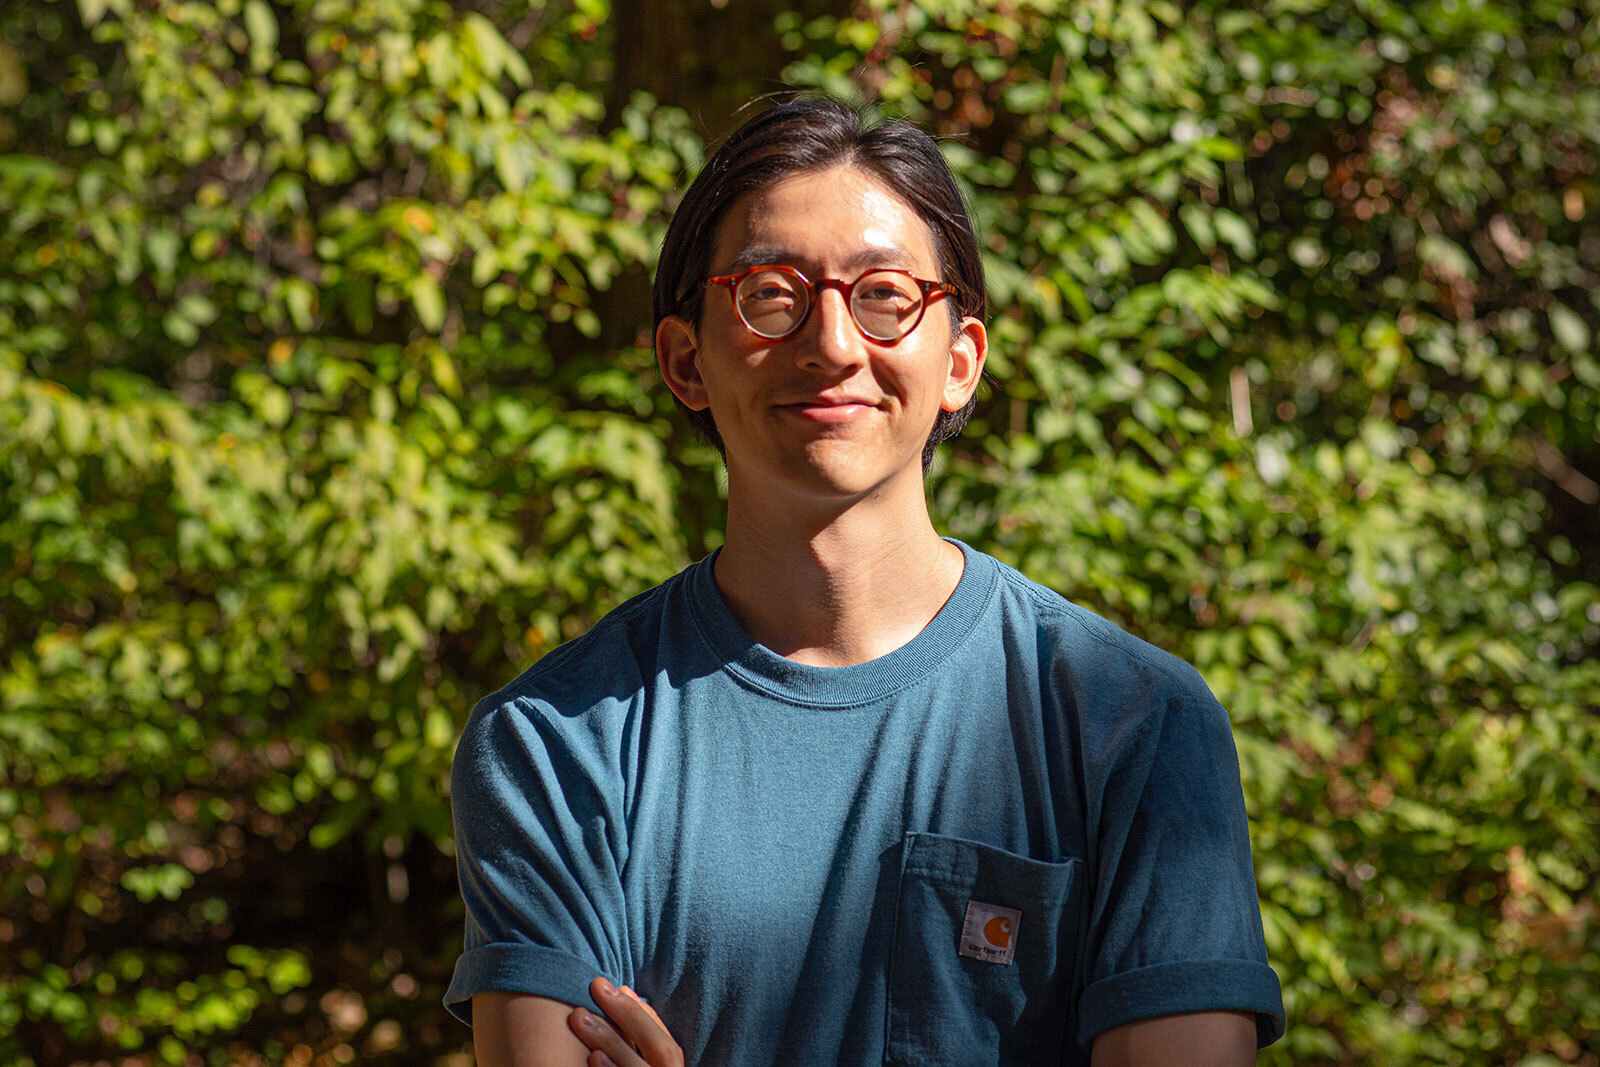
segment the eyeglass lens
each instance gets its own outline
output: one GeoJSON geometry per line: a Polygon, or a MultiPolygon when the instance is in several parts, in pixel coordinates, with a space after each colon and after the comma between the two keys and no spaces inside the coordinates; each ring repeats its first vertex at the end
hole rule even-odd
{"type": "MultiPolygon", "coordinates": [[[[923,294],[912,278],[894,271],[873,271],[861,277],[854,285],[850,300],[850,312],[861,331],[872,339],[885,341],[899,339],[916,326],[922,310],[923,294]]],[[[750,274],[739,284],[735,296],[739,313],[745,324],[758,335],[774,339],[787,335],[803,322],[809,309],[810,295],[806,286],[798,277],[784,271],[762,270],[750,274]]]]}

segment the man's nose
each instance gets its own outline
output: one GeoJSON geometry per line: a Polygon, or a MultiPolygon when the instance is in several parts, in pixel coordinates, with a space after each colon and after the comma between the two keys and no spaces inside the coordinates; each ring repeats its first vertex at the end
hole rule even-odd
{"type": "Polygon", "coordinates": [[[815,306],[811,309],[810,319],[801,337],[802,361],[835,367],[853,365],[863,359],[863,339],[853,319],[841,286],[827,285],[818,287],[815,306]]]}

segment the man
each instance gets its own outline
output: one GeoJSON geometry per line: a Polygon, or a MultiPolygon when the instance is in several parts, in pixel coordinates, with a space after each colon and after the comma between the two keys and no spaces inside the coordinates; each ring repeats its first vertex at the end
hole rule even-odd
{"type": "Polygon", "coordinates": [[[933,446],[965,421],[987,354],[982,273],[973,228],[933,141],[903,122],[867,128],[838,102],[799,99],[759,115],[731,136],[691,187],[670,226],[656,280],[656,348],[664,381],[725,453],[729,491],[727,538],[719,552],[620,608],[475,708],[457,753],[452,790],[468,936],[446,1004],[473,1025],[484,1065],[793,1064],[1239,1064],[1283,1031],[1278,983],[1265,958],[1237,768],[1227,717],[1193,669],[932,528],[922,481],[933,446]]]}

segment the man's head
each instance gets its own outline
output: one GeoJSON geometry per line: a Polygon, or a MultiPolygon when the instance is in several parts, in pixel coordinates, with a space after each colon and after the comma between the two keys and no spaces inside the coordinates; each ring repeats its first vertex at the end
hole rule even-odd
{"type": "MultiPolygon", "coordinates": [[[[719,227],[736,201],[798,175],[848,167],[873,177],[907,204],[926,226],[941,281],[955,287],[955,295],[935,301],[945,304],[952,331],[966,318],[983,319],[987,300],[975,232],[958,190],[933,140],[909,123],[894,121],[869,126],[848,106],[829,98],[802,98],[783,103],[753,118],[731,134],[689,188],[669,227],[654,284],[654,317],[657,325],[672,315],[699,328],[709,290],[701,288],[710,273],[719,227]]],[[[960,432],[975,403],[970,400],[956,411],[940,411],[923,451],[923,467],[931,461],[936,445],[960,432]]],[[[709,410],[690,411],[691,420],[721,449],[724,443],[709,410]]]]}

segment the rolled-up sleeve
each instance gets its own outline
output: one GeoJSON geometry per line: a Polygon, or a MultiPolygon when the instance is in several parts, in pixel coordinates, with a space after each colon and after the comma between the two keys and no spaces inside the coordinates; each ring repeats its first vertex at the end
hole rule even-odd
{"type": "Polygon", "coordinates": [[[1171,699],[1132,734],[1105,777],[1087,905],[1089,971],[1079,1005],[1079,1042],[1087,1048],[1099,1034],[1133,1021],[1178,1013],[1227,1010],[1255,1013],[1259,1048],[1276,1040],[1286,1029],[1279,980],[1267,961],[1236,752],[1226,712],[1208,694],[1171,699]]]}
{"type": "Polygon", "coordinates": [[[619,822],[609,800],[603,761],[575,751],[549,722],[549,710],[532,697],[501,695],[500,703],[479,705],[470,719],[456,751],[451,775],[452,805],[459,884],[465,907],[464,946],[444,1001],[451,1012],[470,1025],[472,996],[486,992],[529,993],[599,1010],[588,994],[588,983],[600,974],[617,983],[625,982],[621,887],[622,843],[615,834],[619,822]]]}

